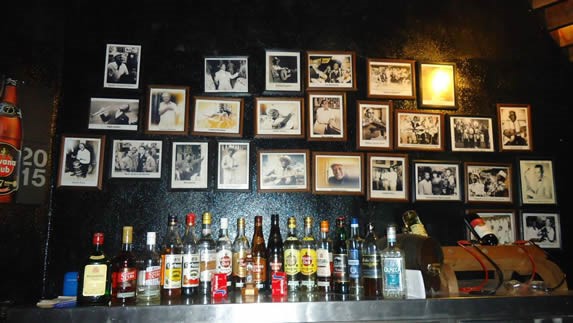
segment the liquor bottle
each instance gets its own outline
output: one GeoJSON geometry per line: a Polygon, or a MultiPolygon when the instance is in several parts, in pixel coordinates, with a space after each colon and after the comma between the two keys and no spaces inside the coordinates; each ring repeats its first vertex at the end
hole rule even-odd
{"type": "Polygon", "coordinates": [[[139,257],[138,266],[138,274],[136,300],[136,305],[156,305],[160,304],[160,299],[161,287],[160,283],[161,271],[161,257],[157,251],[156,244],[156,232],[147,232],[146,241],[146,248],[139,257]]]}
{"type": "Polygon", "coordinates": [[[252,247],[253,271],[253,281],[257,288],[260,290],[264,289],[266,284],[266,275],[267,265],[265,241],[263,233],[262,223],[263,219],[261,215],[255,216],[254,229],[253,235],[251,243],[252,247]]]}
{"type": "Polygon", "coordinates": [[[270,290],[272,283],[272,279],[273,273],[278,272],[284,272],[284,250],[283,241],[280,230],[279,221],[279,214],[271,214],[271,226],[268,239],[266,252],[267,268],[267,285],[270,290]]]}
{"type": "Polygon", "coordinates": [[[211,213],[205,211],[202,216],[202,227],[201,236],[198,242],[198,249],[200,258],[199,273],[200,277],[199,288],[199,293],[202,295],[211,295],[211,281],[212,275],[215,271],[216,267],[216,243],[212,235],[211,227],[212,221],[211,213]]]}
{"type": "Polygon", "coordinates": [[[415,234],[427,237],[428,235],[424,225],[420,219],[416,211],[412,210],[407,210],[402,215],[402,219],[406,229],[410,233],[415,234]]]}
{"type": "Polygon", "coordinates": [[[22,118],[21,111],[17,105],[17,80],[7,78],[3,97],[0,103],[0,203],[12,203],[15,199],[15,195],[19,186],[19,176],[21,165],[22,133],[22,118]]]}
{"type": "Polygon", "coordinates": [[[363,294],[362,268],[361,267],[362,253],[363,239],[360,235],[359,230],[359,224],[358,219],[353,217],[351,220],[350,231],[350,236],[347,241],[348,263],[349,288],[350,294],[358,296],[363,294]]]}
{"type": "Polygon", "coordinates": [[[117,306],[136,305],[137,272],[136,257],[132,250],[133,226],[124,226],[123,228],[121,252],[112,260],[112,291],[111,306],[117,306]]]}
{"type": "Polygon", "coordinates": [[[246,263],[245,263],[247,255],[251,253],[250,248],[250,244],[245,234],[245,218],[241,217],[237,219],[237,231],[236,236],[233,242],[233,255],[232,260],[233,264],[232,273],[232,278],[235,290],[240,290],[244,285],[246,281],[247,273],[246,263]]]}
{"type": "Polygon", "coordinates": [[[161,253],[161,303],[163,304],[172,305],[180,303],[181,297],[181,280],[182,262],[182,241],[178,232],[178,224],[177,217],[171,214],[168,218],[168,228],[167,233],[164,239],[163,246],[161,253]]]}
{"type": "Polygon", "coordinates": [[[197,238],[195,233],[196,221],[196,213],[190,213],[186,215],[186,226],[184,235],[182,241],[183,248],[182,263],[182,295],[186,297],[196,295],[199,284],[199,266],[200,260],[197,244],[197,238]]]}
{"type": "Polygon", "coordinates": [[[362,252],[362,269],[363,277],[364,295],[367,297],[375,297],[382,296],[382,267],[381,254],[377,244],[378,237],[375,231],[374,223],[368,223],[366,236],[364,240],[362,252]]]}
{"type": "Polygon", "coordinates": [[[405,262],[405,257],[404,253],[396,244],[396,225],[388,225],[387,230],[387,247],[381,251],[382,259],[383,283],[383,297],[386,299],[404,299],[406,296],[405,262]]]}
{"type": "Polygon", "coordinates": [[[228,230],[228,218],[222,217],[220,220],[220,230],[218,239],[216,245],[216,273],[224,273],[227,277],[227,288],[230,289],[232,282],[232,259],[233,255],[232,248],[232,243],[229,237],[228,230]]]}
{"type": "Polygon", "coordinates": [[[93,235],[92,243],[93,248],[88,258],[82,266],[78,276],[78,283],[77,302],[79,306],[95,306],[99,305],[108,306],[111,298],[111,263],[104,251],[103,245],[104,241],[104,233],[98,232],[93,235]]]}
{"type": "Polygon", "coordinates": [[[313,223],[312,217],[308,216],[304,218],[304,234],[301,240],[300,254],[301,262],[301,291],[307,293],[312,293],[316,291],[317,286],[317,264],[316,241],[313,235],[312,227],[313,223]]]}
{"type": "Polygon", "coordinates": [[[287,224],[288,231],[287,232],[287,236],[284,243],[284,265],[287,278],[287,288],[289,294],[297,293],[300,288],[300,272],[301,268],[300,247],[300,242],[296,233],[296,217],[289,217],[287,224]]]}
{"type": "Polygon", "coordinates": [[[348,264],[347,241],[347,234],[345,226],[345,218],[341,216],[336,219],[336,229],[333,241],[333,292],[339,294],[349,294],[349,289],[348,264]]]}
{"type": "Polygon", "coordinates": [[[477,237],[480,244],[485,245],[489,245],[493,246],[498,245],[499,241],[497,237],[483,219],[478,214],[474,213],[470,213],[464,217],[464,221],[469,230],[477,237]]]}
{"type": "Polygon", "coordinates": [[[328,237],[329,229],[329,222],[326,220],[322,220],[320,224],[320,238],[317,244],[317,283],[318,291],[322,293],[330,293],[332,290],[332,281],[333,261],[332,240],[328,237]]]}

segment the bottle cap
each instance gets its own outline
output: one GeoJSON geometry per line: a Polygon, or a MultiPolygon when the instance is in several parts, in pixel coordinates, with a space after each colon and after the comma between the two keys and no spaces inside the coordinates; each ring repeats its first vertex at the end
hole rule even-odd
{"type": "Polygon", "coordinates": [[[186,216],[186,224],[189,225],[195,225],[196,223],[196,214],[194,213],[188,213],[186,216]]]}
{"type": "Polygon", "coordinates": [[[177,217],[174,215],[169,215],[168,218],[168,223],[169,225],[173,225],[177,224],[177,217]]]}
{"type": "Polygon", "coordinates": [[[202,216],[202,220],[203,224],[207,224],[210,225],[211,223],[211,214],[208,212],[204,212],[202,216]]]}
{"type": "Polygon", "coordinates": [[[329,230],[329,222],[326,220],[322,220],[320,224],[320,228],[321,232],[328,232],[329,230]]]}
{"type": "Polygon", "coordinates": [[[103,245],[104,241],[104,233],[98,232],[93,234],[93,244],[96,245],[103,245]]]}
{"type": "Polygon", "coordinates": [[[147,232],[146,241],[147,241],[147,245],[155,245],[156,243],[156,232],[147,232]]]}
{"type": "Polygon", "coordinates": [[[359,223],[358,218],[353,217],[351,220],[351,227],[358,227],[359,225],[359,223]]]}
{"type": "Polygon", "coordinates": [[[308,216],[306,217],[305,217],[304,221],[305,225],[310,226],[312,225],[313,221],[312,217],[308,216]]]}
{"type": "Polygon", "coordinates": [[[336,225],[339,227],[343,227],[345,223],[345,218],[344,216],[340,216],[338,217],[337,217],[336,221],[336,225]]]}
{"type": "Polygon", "coordinates": [[[224,217],[220,219],[220,228],[223,229],[228,229],[228,218],[224,217]]]}
{"type": "Polygon", "coordinates": [[[132,243],[133,226],[124,226],[123,228],[122,243],[132,243]]]}
{"type": "Polygon", "coordinates": [[[296,228],[296,218],[294,217],[289,217],[288,220],[288,227],[291,228],[296,228]]]}
{"type": "Polygon", "coordinates": [[[262,220],[263,220],[261,215],[256,215],[255,218],[255,225],[262,225],[262,220]]]}
{"type": "Polygon", "coordinates": [[[245,227],[245,218],[243,217],[241,217],[237,219],[237,226],[240,227],[245,227]]]}

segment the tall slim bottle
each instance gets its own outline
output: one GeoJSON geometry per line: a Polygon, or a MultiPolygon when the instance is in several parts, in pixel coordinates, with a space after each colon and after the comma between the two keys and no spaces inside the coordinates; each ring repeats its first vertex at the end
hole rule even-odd
{"type": "Polygon", "coordinates": [[[168,218],[168,228],[167,233],[164,239],[161,254],[161,303],[169,305],[179,304],[181,300],[181,283],[182,261],[182,241],[179,234],[177,217],[171,214],[168,218]]]}
{"type": "Polygon", "coordinates": [[[186,215],[186,227],[182,242],[183,246],[182,265],[182,295],[187,297],[192,296],[197,294],[199,283],[199,268],[200,258],[197,246],[197,238],[195,233],[196,221],[196,213],[190,213],[186,215]]]}
{"type": "Polygon", "coordinates": [[[253,281],[256,287],[260,290],[265,289],[266,285],[267,265],[266,253],[265,240],[263,235],[263,231],[262,224],[263,219],[261,215],[256,215],[254,225],[254,231],[251,244],[252,246],[253,272],[253,281]]]}
{"type": "Polygon", "coordinates": [[[387,247],[382,252],[383,287],[383,297],[386,299],[404,299],[406,296],[405,262],[405,256],[403,252],[396,244],[396,225],[389,225],[387,228],[387,247]]]}
{"type": "Polygon", "coordinates": [[[332,241],[328,235],[329,231],[329,224],[328,220],[322,220],[320,224],[320,238],[317,245],[317,283],[318,291],[322,293],[328,293],[332,292],[332,282],[333,260],[332,241]]]}
{"type": "Polygon", "coordinates": [[[232,284],[232,259],[233,255],[232,248],[232,243],[229,237],[228,230],[228,218],[222,217],[220,220],[220,230],[218,239],[216,245],[216,273],[222,273],[226,275],[227,279],[227,288],[229,289],[232,284]]]}
{"type": "Polygon", "coordinates": [[[92,243],[93,247],[89,256],[84,263],[79,272],[78,281],[77,304],[80,306],[108,306],[111,298],[111,263],[104,251],[103,245],[104,243],[104,234],[100,232],[96,232],[93,236],[92,243]]]}
{"type": "Polygon", "coordinates": [[[133,226],[124,226],[122,233],[122,243],[121,250],[117,256],[112,260],[112,293],[111,306],[119,306],[136,305],[137,272],[136,257],[132,250],[133,226]]]}
{"type": "Polygon", "coordinates": [[[304,234],[301,240],[301,248],[300,252],[301,262],[301,292],[310,293],[316,292],[317,284],[317,264],[316,241],[313,235],[312,227],[313,225],[313,221],[312,217],[308,216],[304,218],[304,234]]]}
{"type": "Polygon", "coordinates": [[[160,304],[160,299],[161,287],[160,283],[161,271],[161,257],[157,251],[156,244],[156,232],[147,232],[146,241],[146,248],[139,257],[138,264],[138,274],[136,298],[136,305],[156,305],[160,304]]]}
{"type": "Polygon", "coordinates": [[[7,78],[3,97],[0,103],[0,203],[12,203],[15,199],[15,195],[19,186],[19,176],[21,165],[22,133],[22,115],[17,103],[17,80],[7,78]]]}
{"type": "Polygon", "coordinates": [[[349,288],[348,266],[347,237],[345,218],[341,216],[336,219],[336,229],[333,241],[333,292],[339,294],[349,294],[349,288]]]}
{"type": "Polygon", "coordinates": [[[289,217],[287,224],[288,232],[284,244],[284,265],[287,278],[287,288],[289,294],[296,293],[300,290],[300,272],[301,268],[300,243],[296,231],[296,217],[289,217]]]}
{"type": "Polygon", "coordinates": [[[362,252],[362,267],[364,291],[364,295],[367,297],[375,297],[382,296],[382,271],[381,252],[377,245],[378,236],[375,231],[374,223],[368,223],[367,228],[367,233],[364,242],[362,252]]]}
{"type": "Polygon", "coordinates": [[[348,259],[349,292],[353,295],[363,295],[363,281],[361,264],[362,256],[363,239],[360,235],[359,228],[359,223],[357,218],[352,218],[350,228],[350,236],[347,241],[348,259]]]}
{"type": "Polygon", "coordinates": [[[247,255],[250,254],[250,244],[245,234],[245,217],[241,217],[237,219],[237,231],[236,236],[233,243],[233,255],[232,260],[233,262],[232,277],[234,289],[240,291],[244,285],[246,281],[247,274],[246,261],[247,255]]]}
{"type": "Polygon", "coordinates": [[[268,239],[267,246],[267,286],[270,288],[272,285],[272,279],[273,273],[278,272],[284,272],[284,248],[283,241],[280,230],[279,219],[279,214],[271,214],[271,226],[268,239]]]}
{"type": "Polygon", "coordinates": [[[211,291],[211,281],[212,275],[215,271],[216,267],[216,243],[212,235],[211,227],[212,223],[212,217],[210,212],[204,212],[202,216],[202,227],[201,236],[198,242],[198,248],[200,259],[200,272],[199,293],[202,295],[210,295],[211,291]]]}

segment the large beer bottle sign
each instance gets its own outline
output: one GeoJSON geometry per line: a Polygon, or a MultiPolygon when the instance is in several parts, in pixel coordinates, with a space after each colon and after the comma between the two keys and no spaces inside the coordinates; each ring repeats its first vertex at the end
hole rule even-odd
{"type": "Polygon", "coordinates": [[[0,195],[5,194],[9,194],[17,190],[18,174],[17,170],[18,160],[19,159],[14,157],[19,155],[20,151],[9,145],[5,144],[0,144],[0,195]]]}
{"type": "Polygon", "coordinates": [[[19,168],[22,140],[22,136],[21,113],[19,108],[17,107],[16,80],[11,79],[7,79],[4,91],[4,96],[0,105],[0,203],[8,203],[13,201],[13,196],[18,188],[19,168]]]}

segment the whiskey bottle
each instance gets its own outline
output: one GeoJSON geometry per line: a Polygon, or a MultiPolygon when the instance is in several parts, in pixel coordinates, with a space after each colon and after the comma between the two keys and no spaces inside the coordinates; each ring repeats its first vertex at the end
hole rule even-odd
{"type": "Polygon", "coordinates": [[[161,253],[161,304],[172,305],[179,304],[181,300],[181,288],[182,256],[182,241],[178,232],[178,222],[176,216],[170,215],[168,218],[168,228],[167,233],[164,239],[163,246],[161,253]]]}
{"type": "Polygon", "coordinates": [[[216,245],[216,273],[221,273],[226,275],[227,279],[227,289],[230,289],[232,282],[232,259],[233,255],[232,248],[232,244],[228,232],[228,218],[222,217],[220,220],[220,225],[219,236],[216,245]]]}
{"type": "Polygon", "coordinates": [[[78,276],[78,283],[77,302],[79,306],[108,306],[111,298],[111,263],[109,259],[106,255],[103,248],[104,240],[104,233],[98,232],[93,235],[92,243],[93,247],[88,258],[82,266],[78,276]]]}
{"type": "Polygon", "coordinates": [[[267,287],[270,289],[272,285],[272,279],[273,273],[278,272],[284,272],[284,250],[283,241],[280,230],[279,219],[279,214],[271,214],[271,226],[268,239],[266,252],[267,266],[267,287]]]}
{"type": "Polygon", "coordinates": [[[161,269],[161,257],[157,251],[156,246],[156,232],[147,232],[146,241],[146,249],[141,254],[138,261],[138,274],[136,300],[136,305],[156,305],[160,304],[160,297],[161,287],[160,283],[161,269]]]}
{"type": "Polygon", "coordinates": [[[322,293],[330,293],[332,290],[332,281],[333,261],[332,240],[328,237],[329,229],[329,224],[328,220],[322,220],[320,224],[320,237],[317,246],[317,283],[318,291],[322,293]]]}
{"type": "Polygon", "coordinates": [[[198,249],[200,258],[199,271],[200,276],[199,289],[199,293],[202,295],[211,295],[211,278],[216,269],[216,243],[212,235],[211,227],[212,223],[212,217],[210,212],[204,212],[202,216],[202,227],[201,236],[198,242],[198,249]]]}
{"type": "Polygon", "coordinates": [[[478,240],[480,244],[485,245],[489,245],[493,246],[498,245],[499,241],[497,237],[483,219],[478,214],[474,213],[469,213],[464,218],[464,222],[468,228],[478,240]]]}
{"type": "Polygon", "coordinates": [[[21,165],[22,135],[22,115],[17,103],[17,80],[7,78],[2,100],[0,102],[0,203],[10,203],[14,202],[16,193],[19,187],[19,177],[21,165]]]}
{"type": "Polygon", "coordinates": [[[263,231],[262,224],[263,219],[261,215],[255,216],[254,229],[251,245],[252,245],[253,273],[253,282],[259,290],[264,289],[266,284],[266,276],[267,264],[266,253],[265,240],[263,235],[263,231]]]}
{"type": "Polygon", "coordinates": [[[424,225],[420,219],[416,211],[412,210],[408,210],[402,214],[402,219],[406,230],[410,233],[419,235],[427,237],[428,235],[424,225]]]}
{"type": "Polygon", "coordinates": [[[349,284],[348,269],[347,236],[345,218],[341,216],[336,219],[336,229],[333,241],[333,292],[339,294],[349,294],[349,284]]]}
{"type": "Polygon", "coordinates": [[[296,229],[296,217],[289,217],[287,224],[288,232],[284,244],[284,265],[287,278],[287,289],[289,294],[297,293],[300,288],[300,279],[301,281],[300,273],[301,269],[300,246],[300,242],[297,236],[296,229]]]}
{"type": "Polygon", "coordinates": [[[137,274],[136,257],[132,250],[133,226],[124,226],[123,228],[121,252],[112,260],[112,293],[111,306],[117,306],[136,305],[137,274]]]}
{"type": "Polygon", "coordinates": [[[382,296],[382,267],[381,254],[377,244],[378,237],[375,231],[374,223],[368,223],[367,228],[367,233],[364,241],[362,255],[362,267],[364,291],[364,295],[367,297],[375,297],[382,296]]]}
{"type": "Polygon", "coordinates": [[[183,248],[182,263],[182,295],[186,297],[196,295],[199,284],[199,253],[197,247],[197,238],[195,233],[196,221],[196,213],[190,213],[186,215],[186,226],[184,235],[182,241],[183,248]]]}
{"type": "Polygon", "coordinates": [[[382,252],[383,289],[383,297],[386,299],[404,299],[406,296],[405,262],[405,256],[403,252],[396,244],[396,225],[389,225],[387,228],[387,247],[382,252]]]}
{"type": "Polygon", "coordinates": [[[359,296],[363,294],[362,270],[361,266],[362,254],[363,238],[360,236],[358,219],[353,217],[351,220],[350,231],[350,236],[347,241],[348,263],[349,291],[351,295],[359,296]]]}
{"type": "Polygon", "coordinates": [[[232,273],[232,279],[235,290],[240,290],[244,285],[246,281],[247,274],[246,261],[247,254],[250,254],[250,245],[248,240],[245,234],[245,218],[241,217],[237,219],[237,231],[236,236],[233,242],[233,255],[232,260],[233,264],[232,273]]]}
{"type": "Polygon", "coordinates": [[[317,284],[317,264],[316,241],[313,235],[312,224],[313,226],[313,221],[312,217],[308,216],[304,220],[304,234],[301,240],[300,256],[301,260],[301,291],[308,294],[311,293],[316,292],[317,284]]]}

